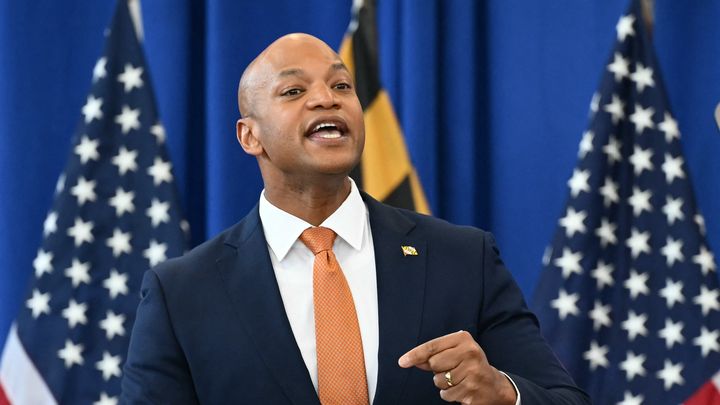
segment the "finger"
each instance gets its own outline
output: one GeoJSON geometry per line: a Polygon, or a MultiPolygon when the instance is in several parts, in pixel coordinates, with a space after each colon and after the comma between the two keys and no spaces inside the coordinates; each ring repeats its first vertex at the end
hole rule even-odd
{"type": "Polygon", "coordinates": [[[399,366],[405,368],[421,365],[427,362],[430,357],[444,350],[454,347],[463,340],[463,334],[467,333],[463,331],[460,331],[433,339],[418,346],[405,353],[398,361],[399,366]]]}
{"type": "MultiPolygon", "coordinates": [[[[458,386],[454,386],[447,389],[440,390],[439,394],[442,399],[447,402],[460,402],[468,397],[464,389],[458,386]]],[[[468,401],[464,403],[469,403],[468,401]]]]}
{"type": "Polygon", "coordinates": [[[467,373],[463,371],[461,367],[457,367],[449,371],[436,373],[433,377],[433,381],[436,387],[443,390],[448,389],[457,385],[461,384],[467,375],[467,373]],[[445,375],[450,372],[449,376],[445,375]],[[449,382],[447,377],[450,377],[449,382]]]}

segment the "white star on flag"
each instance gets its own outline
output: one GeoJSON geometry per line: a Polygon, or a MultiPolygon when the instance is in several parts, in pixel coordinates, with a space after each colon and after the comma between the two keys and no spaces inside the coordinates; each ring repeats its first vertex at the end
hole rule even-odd
{"type": "Polygon", "coordinates": [[[142,87],[143,83],[141,76],[143,72],[143,67],[134,67],[130,64],[126,64],[123,72],[118,77],[119,82],[123,83],[125,92],[129,92],[133,89],[142,87]]]}

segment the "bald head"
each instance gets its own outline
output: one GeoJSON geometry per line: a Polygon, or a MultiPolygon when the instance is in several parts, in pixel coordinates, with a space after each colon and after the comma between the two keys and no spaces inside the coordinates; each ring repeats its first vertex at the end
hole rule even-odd
{"type": "Polygon", "coordinates": [[[274,75],[292,74],[294,70],[278,71],[277,67],[284,65],[284,61],[293,58],[296,54],[304,52],[310,47],[319,51],[329,58],[335,59],[340,67],[346,69],[337,53],[323,41],[311,35],[303,33],[292,33],[278,38],[259,54],[245,69],[241,77],[238,89],[238,105],[242,117],[250,117],[256,114],[255,108],[257,90],[269,84],[274,75]]]}

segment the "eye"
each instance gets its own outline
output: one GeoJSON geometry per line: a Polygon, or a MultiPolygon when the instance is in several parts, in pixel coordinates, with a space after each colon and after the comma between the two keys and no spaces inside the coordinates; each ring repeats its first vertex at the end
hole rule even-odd
{"type": "Polygon", "coordinates": [[[339,90],[350,90],[352,87],[349,83],[345,82],[341,82],[337,84],[334,87],[339,90]]]}
{"type": "Polygon", "coordinates": [[[302,89],[298,88],[290,88],[286,90],[284,90],[281,94],[281,96],[296,96],[302,93],[302,89]]]}

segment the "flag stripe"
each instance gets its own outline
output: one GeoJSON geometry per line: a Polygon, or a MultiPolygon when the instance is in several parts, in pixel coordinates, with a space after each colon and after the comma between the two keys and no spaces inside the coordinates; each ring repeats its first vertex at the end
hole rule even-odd
{"type": "Polygon", "coordinates": [[[350,27],[356,28],[346,36],[339,53],[344,62],[355,78],[356,90],[364,111],[366,134],[365,148],[360,164],[351,172],[351,176],[362,189],[374,197],[391,205],[414,210],[423,213],[430,213],[429,207],[419,179],[411,161],[400,125],[388,94],[381,86],[377,58],[377,36],[374,1],[367,0],[354,16],[350,27]]]}
{"type": "Polygon", "coordinates": [[[8,335],[0,363],[0,405],[3,405],[2,394],[3,389],[8,404],[39,404],[55,404],[56,401],[42,377],[28,356],[17,334],[17,326],[13,324],[8,335]]]}

